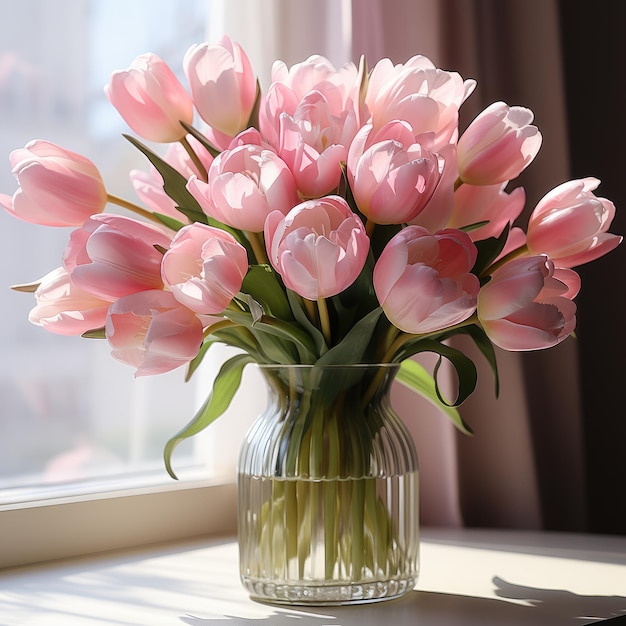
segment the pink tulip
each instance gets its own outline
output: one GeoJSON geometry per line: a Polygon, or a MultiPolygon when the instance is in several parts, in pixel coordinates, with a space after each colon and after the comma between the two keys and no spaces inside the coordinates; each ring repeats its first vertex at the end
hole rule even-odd
{"type": "Polygon", "coordinates": [[[135,377],[165,373],[187,363],[196,356],[201,345],[203,336],[202,323],[193,313],[178,302],[170,292],[159,290],[146,290],[122,297],[111,305],[105,327],[106,337],[112,349],[111,354],[116,360],[136,368],[135,377]]]}
{"type": "Polygon", "coordinates": [[[506,183],[494,185],[478,186],[463,184],[454,193],[454,200],[453,211],[448,224],[451,228],[461,228],[484,222],[488,223],[472,230],[468,233],[473,241],[483,240],[492,237],[497,237],[501,234],[508,224],[512,224],[519,216],[524,208],[526,197],[524,189],[519,186],[510,193],[505,192],[506,183]]]}
{"type": "Polygon", "coordinates": [[[248,268],[247,251],[226,231],[199,223],[195,223],[180,229],[172,240],[170,248],[164,255],[162,265],[162,278],[179,302],[199,314],[210,315],[222,312],[240,290],[248,268]]]}
{"type": "Polygon", "coordinates": [[[160,289],[163,285],[160,275],[162,253],[155,249],[155,245],[164,248],[168,248],[172,238],[159,227],[127,217],[108,214],[102,214],[91,218],[79,229],[73,231],[63,257],[64,268],[70,273],[73,284],[100,298],[112,301],[134,292],[149,289],[160,289]]]}
{"type": "Polygon", "coordinates": [[[527,232],[527,245],[531,254],[546,254],[560,267],[574,267],[596,259],[614,249],[622,241],[622,237],[607,232],[615,215],[615,207],[611,201],[597,197],[592,193],[600,183],[598,179],[590,177],[563,183],[544,196],[533,211],[529,220],[527,232]]]}
{"type": "Polygon", "coordinates": [[[389,59],[383,59],[377,63],[370,74],[365,102],[374,128],[378,129],[393,120],[404,120],[409,123],[416,137],[426,133],[434,133],[434,143],[431,149],[436,152],[447,143],[456,141],[458,133],[458,111],[460,106],[473,90],[476,83],[471,80],[464,81],[458,73],[446,71],[436,68],[430,60],[423,56],[414,56],[404,64],[393,65],[389,59]]]}
{"type": "Polygon", "coordinates": [[[207,44],[192,45],[184,55],[183,66],[197,111],[209,127],[207,134],[210,141],[221,150],[227,148],[231,138],[247,127],[256,99],[257,82],[248,58],[241,46],[225,35],[214,45],[207,44]]]}
{"type": "Polygon", "coordinates": [[[382,252],[374,269],[373,279],[375,292],[388,319],[397,327],[405,332],[415,334],[435,332],[466,320],[476,310],[476,299],[479,289],[478,277],[470,273],[477,256],[476,248],[465,232],[450,229],[440,231],[432,235],[424,228],[419,226],[407,226],[392,238],[382,252]]]}
{"type": "MultiPolygon", "coordinates": [[[[184,223],[188,222],[187,218],[176,208],[176,204],[165,192],[163,188],[163,179],[154,166],[150,165],[148,171],[134,169],[130,171],[130,180],[139,198],[153,211],[176,219],[184,223]]],[[[199,177],[200,173],[183,146],[179,143],[172,143],[167,149],[164,160],[173,167],[187,179],[194,175],[199,177]]],[[[214,158],[195,138],[190,136],[188,140],[204,167],[208,170],[214,158]]]]}
{"type": "Polygon", "coordinates": [[[69,273],[63,268],[58,268],[44,276],[34,294],[37,302],[36,306],[32,309],[29,315],[29,321],[51,332],[62,335],[80,335],[87,331],[103,327],[110,303],[82,290],[71,282],[69,273]]]}
{"type": "Polygon", "coordinates": [[[573,332],[576,322],[576,305],[567,297],[576,291],[572,286],[574,282],[572,275],[568,278],[569,286],[555,277],[554,264],[544,255],[531,257],[521,257],[513,260],[494,271],[489,282],[481,288],[478,298],[478,317],[490,340],[501,348],[511,351],[524,351],[548,348],[561,342],[573,332]]]}
{"type": "Polygon", "coordinates": [[[342,173],[341,164],[347,159],[347,149],[359,127],[358,102],[359,73],[353,64],[348,64],[337,71],[325,57],[315,55],[289,69],[281,62],[275,62],[272,72],[272,83],[261,102],[259,120],[261,132],[273,146],[292,171],[300,194],[306,198],[320,197],[337,188],[342,173]]]}
{"type": "Polygon", "coordinates": [[[457,151],[459,172],[461,180],[472,185],[493,185],[514,179],[531,163],[540,149],[542,137],[536,126],[532,125],[533,113],[529,109],[516,106],[510,107],[503,102],[496,102],[479,114],[469,126],[458,141],[457,151]]]}
{"type": "Polygon", "coordinates": [[[167,64],[155,54],[148,53],[138,56],[127,70],[113,72],[110,82],[105,88],[106,96],[132,130],[142,137],[151,141],[167,143],[181,140],[187,133],[179,122],[191,124],[193,120],[193,103],[189,95],[167,64]]]}
{"type": "Polygon", "coordinates": [[[285,216],[278,211],[270,213],[265,224],[265,239],[270,262],[283,279],[287,287],[307,299],[314,300],[338,294],[354,282],[363,268],[369,251],[369,240],[363,224],[357,215],[353,213],[345,200],[337,195],[304,202],[296,206],[285,216]]]}
{"type": "Polygon", "coordinates": [[[377,133],[373,133],[371,124],[365,125],[357,134],[351,145],[348,157],[348,171],[351,188],[358,208],[368,219],[379,224],[398,224],[408,222],[415,218],[427,204],[436,188],[441,176],[439,158],[422,145],[414,142],[414,138],[408,127],[401,123],[387,125],[377,133]],[[376,135],[372,142],[368,139],[372,134],[376,135]]]}
{"type": "Polygon", "coordinates": [[[205,183],[192,176],[186,186],[205,212],[216,220],[235,228],[257,233],[263,231],[265,219],[273,209],[285,214],[299,202],[295,182],[291,173],[284,162],[273,152],[254,145],[244,145],[220,153],[213,163],[209,171],[209,182],[205,183]]]}
{"type": "Polygon", "coordinates": [[[15,217],[25,221],[48,226],[79,226],[91,215],[102,212],[107,202],[107,193],[102,179],[95,165],[85,157],[62,148],[49,142],[36,140],[28,143],[24,148],[15,150],[10,155],[10,161],[15,175],[20,186],[12,198],[4,194],[0,194],[0,205],[15,217]]]}
{"type": "Polygon", "coordinates": [[[429,200],[416,216],[407,223],[413,225],[422,226],[432,233],[439,231],[447,227],[453,208],[454,184],[458,176],[456,164],[456,148],[454,144],[448,144],[439,149],[437,156],[439,163],[440,177],[429,200]]]}

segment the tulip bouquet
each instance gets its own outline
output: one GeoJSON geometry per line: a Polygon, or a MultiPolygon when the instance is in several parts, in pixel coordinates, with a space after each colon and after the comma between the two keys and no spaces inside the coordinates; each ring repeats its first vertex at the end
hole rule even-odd
{"type": "Polygon", "coordinates": [[[515,224],[525,204],[525,190],[509,186],[539,152],[541,136],[528,109],[499,102],[490,105],[464,130],[459,129],[459,109],[477,85],[419,55],[398,66],[384,58],[369,69],[364,61],[337,69],[321,55],[289,67],[277,60],[272,67],[271,83],[263,94],[243,48],[226,36],[216,43],[191,46],[182,62],[189,89],[185,88],[166,64],[154,54],[140,55],[126,71],[114,72],[104,93],[140,139],[170,145],[164,152],[149,147],[133,136],[125,136],[150,160],[149,170],[129,172],[141,205],[109,194],[96,167],[89,159],[46,141],[34,141],[9,156],[19,187],[12,197],[0,193],[0,205],[15,217],[38,224],[73,227],[61,266],[34,283],[15,287],[35,294],[36,303],[29,320],[54,333],[107,338],[114,358],[135,368],[137,376],[159,374],[187,364],[190,376],[214,343],[225,343],[241,351],[222,365],[211,394],[192,421],[166,445],[166,464],[171,474],[171,453],[178,442],[204,428],[223,412],[239,385],[246,364],[301,364],[402,363],[398,378],[442,408],[462,430],[468,430],[456,408],[476,387],[476,369],[470,359],[445,341],[461,333],[472,338],[497,375],[494,346],[513,351],[550,348],[574,331],[579,277],[572,268],[603,255],[618,245],[622,237],[608,233],[615,209],[610,201],[593,194],[600,181],[590,178],[566,182],[546,194],[534,209],[525,230],[515,224]],[[451,363],[460,380],[455,400],[444,399],[437,383],[438,367],[429,373],[409,357],[428,350],[451,363]],[[108,205],[121,206],[133,216],[104,211],[108,205]]]}

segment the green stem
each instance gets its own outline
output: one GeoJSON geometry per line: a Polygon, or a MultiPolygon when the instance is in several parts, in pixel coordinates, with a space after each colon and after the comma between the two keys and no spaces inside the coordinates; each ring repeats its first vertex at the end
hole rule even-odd
{"type": "Polygon", "coordinates": [[[262,237],[260,233],[256,233],[248,231],[247,230],[246,234],[249,241],[251,245],[255,258],[258,264],[262,265],[264,264],[269,265],[269,260],[267,256],[265,245],[262,237]]]}
{"type": "Polygon", "coordinates": [[[326,299],[321,297],[317,299],[317,305],[322,332],[326,341],[327,346],[331,346],[332,335],[330,321],[326,299]]]}
{"type": "Polygon", "coordinates": [[[523,245],[513,250],[505,255],[497,261],[488,267],[482,272],[481,276],[490,275],[495,271],[510,261],[518,257],[522,256],[528,252],[528,247],[525,243],[523,245]]]}
{"type": "Polygon", "coordinates": [[[157,223],[162,226],[163,224],[152,212],[148,211],[129,201],[109,193],[107,193],[107,202],[111,203],[124,208],[141,216],[157,223]]]}
{"type": "Polygon", "coordinates": [[[186,137],[179,140],[181,144],[184,148],[198,171],[199,175],[199,178],[206,182],[208,181],[208,173],[204,165],[196,153],[191,146],[189,142],[186,137]]]}

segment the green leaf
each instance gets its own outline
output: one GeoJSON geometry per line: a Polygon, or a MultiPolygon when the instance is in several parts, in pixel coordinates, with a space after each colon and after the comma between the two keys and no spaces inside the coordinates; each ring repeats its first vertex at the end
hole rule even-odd
{"type": "Polygon", "coordinates": [[[396,380],[403,385],[419,394],[446,415],[458,429],[466,434],[473,434],[471,429],[463,420],[459,412],[456,408],[441,402],[438,395],[436,382],[426,369],[422,365],[411,359],[405,359],[401,364],[400,370],[396,376],[396,380]]]}
{"type": "Polygon", "coordinates": [[[479,276],[486,270],[500,254],[505,246],[510,230],[510,224],[504,230],[498,238],[493,237],[475,242],[476,247],[478,251],[478,255],[472,272],[479,276]]]}
{"type": "Polygon", "coordinates": [[[95,339],[106,339],[105,329],[103,326],[102,328],[94,329],[85,332],[80,335],[84,338],[95,339]]]}
{"type": "Polygon", "coordinates": [[[208,140],[202,133],[186,122],[180,121],[181,126],[191,135],[215,158],[220,154],[220,151],[211,144],[208,140]]]}
{"type": "Polygon", "coordinates": [[[252,127],[258,130],[259,128],[259,111],[262,92],[259,80],[257,78],[256,87],[256,93],[255,100],[247,125],[248,128],[252,127]]]}
{"type": "Polygon", "coordinates": [[[382,308],[378,307],[359,320],[341,342],[336,345],[319,358],[316,365],[343,365],[353,363],[361,363],[370,344],[370,341],[382,312],[382,308]]]}
{"type": "Polygon", "coordinates": [[[296,321],[308,332],[315,344],[317,351],[316,353],[318,356],[324,354],[328,349],[325,339],[321,331],[310,321],[303,308],[297,295],[291,290],[287,290],[287,298],[296,321]]]}
{"type": "Polygon", "coordinates": [[[259,342],[264,351],[281,351],[271,358],[275,361],[281,363],[291,363],[296,362],[311,363],[316,355],[315,346],[311,338],[304,330],[294,323],[264,315],[260,320],[255,321],[250,312],[227,309],[224,313],[225,317],[248,328],[259,342]],[[282,340],[277,342],[275,338],[282,340]]]}
{"type": "Polygon", "coordinates": [[[162,223],[166,226],[172,230],[177,231],[181,229],[185,225],[184,223],[169,216],[154,212],[152,214],[162,223]]]}
{"type": "Polygon", "coordinates": [[[278,280],[275,272],[269,265],[251,265],[243,280],[242,291],[248,294],[261,304],[265,312],[269,315],[285,320],[290,320],[294,318],[284,289],[278,280]]]}
{"type": "Polygon", "coordinates": [[[143,144],[133,137],[129,135],[122,135],[146,156],[162,176],[164,183],[163,188],[165,192],[177,205],[177,209],[187,217],[190,221],[205,223],[209,221],[206,215],[202,210],[198,203],[186,187],[187,179],[174,168],[143,144]]]}
{"type": "Polygon", "coordinates": [[[482,328],[476,325],[471,325],[462,329],[461,332],[470,336],[491,367],[494,378],[495,392],[496,399],[499,395],[500,383],[495,350],[493,345],[482,328]]]}
{"type": "Polygon", "coordinates": [[[472,360],[459,350],[435,340],[425,339],[417,339],[404,345],[400,357],[402,361],[411,356],[423,352],[432,352],[438,354],[440,358],[434,370],[434,378],[437,396],[442,403],[454,407],[459,406],[474,391],[477,381],[477,370],[472,360]],[[446,358],[455,368],[458,379],[458,387],[457,398],[451,403],[443,398],[437,380],[437,376],[441,363],[441,358],[446,358]]]}
{"type": "Polygon", "coordinates": [[[167,442],[164,451],[164,459],[166,470],[172,478],[177,479],[171,464],[171,457],[174,450],[180,442],[202,431],[225,412],[241,383],[244,366],[254,361],[248,354],[235,355],[224,363],[215,379],[212,390],[202,406],[191,421],[178,433],[167,442]]]}

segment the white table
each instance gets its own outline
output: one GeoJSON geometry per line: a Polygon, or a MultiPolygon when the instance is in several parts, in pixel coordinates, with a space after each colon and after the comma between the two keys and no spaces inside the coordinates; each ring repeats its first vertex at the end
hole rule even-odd
{"type": "Polygon", "coordinates": [[[507,626],[530,625],[536,626],[583,625],[618,616],[615,626],[626,624],[626,537],[477,530],[423,529],[421,549],[422,570],[416,590],[401,599],[374,604],[349,607],[280,607],[251,602],[238,582],[237,547],[232,539],[210,539],[0,571],[0,625],[5,626],[157,626],[161,625],[218,626],[406,626],[507,626]]]}

